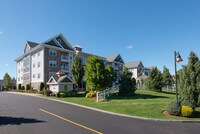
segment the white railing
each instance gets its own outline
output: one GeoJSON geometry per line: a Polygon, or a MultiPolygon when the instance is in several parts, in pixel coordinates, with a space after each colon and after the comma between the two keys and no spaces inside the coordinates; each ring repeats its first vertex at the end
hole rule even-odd
{"type": "Polygon", "coordinates": [[[69,58],[69,56],[67,55],[61,55],[61,61],[65,61],[68,62],[69,58]]]}
{"type": "Polygon", "coordinates": [[[107,99],[111,94],[119,92],[119,86],[116,86],[112,87],[102,91],[96,93],[96,102],[103,101],[107,99]]]}

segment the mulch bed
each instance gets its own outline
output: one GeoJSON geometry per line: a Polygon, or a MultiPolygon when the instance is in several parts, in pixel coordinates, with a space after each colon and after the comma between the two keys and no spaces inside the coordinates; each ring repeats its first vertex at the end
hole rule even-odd
{"type": "Polygon", "coordinates": [[[167,116],[170,117],[178,118],[182,118],[183,119],[187,117],[178,116],[170,115],[167,110],[163,110],[162,113],[167,116]]]}

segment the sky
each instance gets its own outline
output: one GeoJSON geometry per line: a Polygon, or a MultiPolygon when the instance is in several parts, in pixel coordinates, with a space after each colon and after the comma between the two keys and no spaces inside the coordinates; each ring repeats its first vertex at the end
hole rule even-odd
{"type": "Polygon", "coordinates": [[[174,51],[180,52],[180,54],[184,61],[176,65],[179,70],[182,65],[187,64],[189,55],[191,51],[195,52],[200,57],[200,1],[196,0],[0,0],[0,79],[2,79],[6,72],[12,77],[16,77],[16,66],[15,59],[22,55],[26,41],[31,41],[41,43],[54,36],[60,33],[62,33],[65,37],[73,46],[76,45],[83,47],[83,51],[101,56],[107,56],[120,53],[125,62],[136,61],[141,61],[145,67],[152,66],[157,66],[161,72],[164,66],[170,69],[171,74],[174,74],[174,51]]]}

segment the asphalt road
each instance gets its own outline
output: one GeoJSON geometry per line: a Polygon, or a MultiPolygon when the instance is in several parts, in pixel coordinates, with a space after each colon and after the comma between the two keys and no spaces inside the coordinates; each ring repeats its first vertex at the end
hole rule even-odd
{"type": "Polygon", "coordinates": [[[109,134],[200,134],[200,123],[191,123],[169,122],[155,121],[135,119],[126,117],[122,117],[114,115],[99,112],[80,107],[49,100],[32,96],[21,95],[2,92],[0,92],[0,134],[102,134],[100,133],[109,134]]]}

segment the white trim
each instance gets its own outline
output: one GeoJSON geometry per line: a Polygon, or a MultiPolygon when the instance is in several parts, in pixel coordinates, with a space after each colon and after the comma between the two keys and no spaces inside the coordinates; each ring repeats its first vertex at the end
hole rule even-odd
{"type": "Polygon", "coordinates": [[[46,84],[50,85],[53,84],[51,85],[58,84],[56,81],[53,76],[51,76],[46,84]],[[52,78],[55,83],[49,83],[52,78]]]}
{"type": "Polygon", "coordinates": [[[62,45],[54,38],[53,41],[62,48],[64,49],[62,45]]]}

